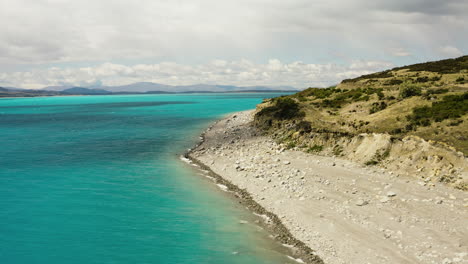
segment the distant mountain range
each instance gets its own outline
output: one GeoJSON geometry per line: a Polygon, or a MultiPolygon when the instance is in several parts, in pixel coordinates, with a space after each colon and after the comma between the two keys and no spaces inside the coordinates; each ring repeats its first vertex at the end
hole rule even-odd
{"type": "Polygon", "coordinates": [[[218,92],[222,93],[239,92],[267,92],[290,91],[299,91],[295,88],[290,86],[247,86],[215,85],[201,84],[177,86],[161,84],[149,82],[139,82],[133,84],[118,86],[81,87],[65,86],[50,86],[39,89],[25,89],[10,87],[0,87],[0,97],[41,96],[68,95],[98,95],[121,94],[145,94],[168,93],[214,93],[218,92]]]}
{"type": "MultiPolygon", "coordinates": [[[[136,92],[140,93],[153,92],[157,91],[160,92],[179,93],[188,92],[223,92],[246,91],[252,90],[259,91],[284,90],[292,90],[296,91],[299,89],[289,86],[248,86],[216,85],[201,84],[189,85],[182,85],[176,86],[156,83],[148,82],[138,82],[133,84],[118,86],[113,86],[85,87],[83,88],[104,90],[108,92],[136,92]]],[[[43,88],[43,90],[57,91],[61,91],[77,87],[67,86],[51,86],[43,88]]]]}

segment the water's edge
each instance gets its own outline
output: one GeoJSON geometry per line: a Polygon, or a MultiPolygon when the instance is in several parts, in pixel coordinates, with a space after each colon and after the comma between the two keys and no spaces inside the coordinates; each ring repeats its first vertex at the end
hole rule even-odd
{"type": "MultiPolygon", "coordinates": [[[[303,242],[294,237],[281,221],[279,217],[273,213],[267,210],[255,201],[252,197],[250,193],[234,184],[220,175],[211,170],[211,168],[197,159],[191,154],[198,147],[205,142],[205,132],[202,132],[199,138],[199,142],[193,147],[185,152],[182,156],[190,161],[201,169],[206,171],[209,176],[213,178],[215,184],[221,184],[227,187],[227,191],[231,192],[236,199],[242,204],[246,206],[247,209],[255,214],[268,217],[271,222],[267,223],[263,220],[260,225],[274,235],[274,239],[280,243],[293,246],[289,251],[293,258],[304,261],[305,263],[314,264],[324,263],[318,256],[314,254],[314,251],[303,242]]],[[[228,114],[211,124],[205,131],[210,129],[220,121],[227,118],[228,114]]]]}

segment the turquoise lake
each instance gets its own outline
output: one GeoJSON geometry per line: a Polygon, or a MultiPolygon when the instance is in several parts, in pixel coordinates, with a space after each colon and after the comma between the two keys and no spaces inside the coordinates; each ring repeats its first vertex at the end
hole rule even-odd
{"type": "Polygon", "coordinates": [[[198,141],[198,136],[210,123],[228,113],[253,108],[265,98],[279,96],[271,93],[241,93],[233,94],[129,95],[103,96],[12,98],[0,99],[0,263],[116,263],[292,263],[285,255],[283,247],[269,238],[269,234],[254,224],[254,216],[196,170],[180,160],[179,155],[198,141]],[[249,224],[240,224],[243,219],[249,224]]]}

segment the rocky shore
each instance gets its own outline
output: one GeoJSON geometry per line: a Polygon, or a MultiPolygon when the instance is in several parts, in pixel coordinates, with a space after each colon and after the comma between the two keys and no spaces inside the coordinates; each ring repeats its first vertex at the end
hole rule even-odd
{"type": "Polygon", "coordinates": [[[428,186],[407,175],[401,175],[375,167],[366,167],[354,162],[333,157],[325,157],[286,149],[269,138],[261,135],[251,125],[253,110],[233,114],[217,122],[204,133],[202,142],[186,155],[194,162],[216,175],[218,183],[222,184],[244,201],[252,211],[265,216],[265,224],[277,235],[276,239],[295,248],[296,257],[308,263],[363,263],[468,263],[468,193],[440,184],[428,186]]]}

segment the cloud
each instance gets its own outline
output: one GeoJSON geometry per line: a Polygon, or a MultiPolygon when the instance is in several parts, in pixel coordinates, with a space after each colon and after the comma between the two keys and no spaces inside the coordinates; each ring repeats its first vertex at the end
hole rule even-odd
{"type": "Polygon", "coordinates": [[[197,83],[247,85],[291,85],[299,88],[331,85],[343,79],[381,70],[394,66],[457,56],[468,53],[468,16],[468,2],[464,0],[294,0],[244,0],[230,1],[208,0],[141,0],[137,1],[123,0],[1,0],[0,5],[0,60],[0,86],[36,88],[52,85],[69,85],[88,86],[101,83],[105,85],[119,85],[143,81],[171,84],[193,84],[197,83]]]}
{"type": "MultiPolygon", "coordinates": [[[[13,65],[21,65],[32,68],[38,65],[64,63],[91,62],[95,64],[110,61],[128,60],[135,61],[152,59],[158,61],[167,60],[193,63],[218,58],[236,60],[247,57],[261,62],[273,57],[288,61],[301,60],[313,61],[327,54],[345,53],[351,59],[378,58],[382,52],[396,46],[403,46],[411,50],[419,50],[421,46],[430,51],[419,55],[421,59],[438,57],[437,48],[444,45],[456,46],[468,42],[468,2],[464,0],[314,0],[244,0],[230,1],[208,0],[181,0],[177,1],[147,0],[134,1],[126,0],[1,0],[0,5],[0,54],[0,71],[6,71],[13,65]]],[[[329,61],[336,59],[332,55],[324,58],[329,61]]],[[[462,52],[468,52],[464,46],[462,52]]]]}
{"type": "Polygon", "coordinates": [[[396,57],[405,57],[413,55],[410,52],[403,48],[392,48],[390,51],[391,55],[395,56],[396,57]]]}
{"type": "Polygon", "coordinates": [[[54,67],[29,71],[6,73],[0,73],[0,86],[10,86],[36,89],[48,86],[92,86],[96,84],[101,84],[106,86],[121,85],[137,82],[152,82],[175,85],[206,84],[220,84],[246,86],[263,85],[286,85],[300,88],[313,87],[321,87],[335,84],[345,78],[349,78],[389,68],[394,65],[384,61],[353,61],[348,65],[328,64],[308,64],[298,61],[290,63],[283,63],[277,59],[270,59],[267,63],[259,64],[243,59],[235,61],[215,60],[205,64],[187,65],[170,62],[165,62],[157,64],[138,64],[130,66],[112,63],[104,63],[93,67],[61,68],[54,67]]]}
{"type": "Polygon", "coordinates": [[[462,53],[458,48],[451,46],[442,46],[444,47],[440,47],[439,50],[444,56],[455,57],[457,57],[463,55],[463,51],[462,53]]]}
{"type": "Polygon", "coordinates": [[[462,0],[447,0],[443,1],[437,0],[410,0],[412,1],[400,0],[387,1],[385,0],[376,0],[374,4],[380,9],[388,10],[397,12],[410,13],[418,13],[432,15],[453,15],[451,14],[463,15],[463,8],[466,8],[466,1],[462,0]]]}

